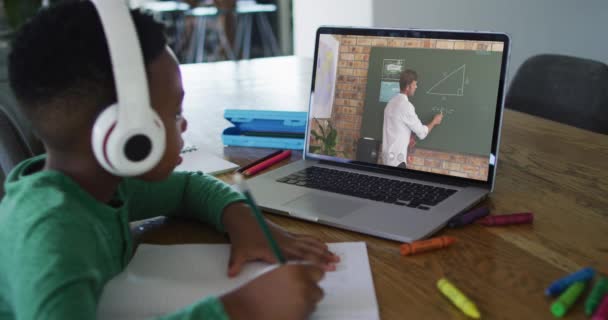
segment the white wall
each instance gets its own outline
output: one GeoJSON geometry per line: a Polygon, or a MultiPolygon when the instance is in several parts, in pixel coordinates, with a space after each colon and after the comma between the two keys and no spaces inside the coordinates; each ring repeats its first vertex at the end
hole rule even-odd
{"type": "Polygon", "coordinates": [[[405,27],[451,29],[484,30],[504,32],[509,34],[512,42],[509,78],[513,77],[518,67],[530,56],[542,53],[555,53],[583,57],[608,63],[608,1],[604,0],[454,0],[425,0],[421,1],[405,0],[374,0],[373,25],[377,27],[405,27]]]}
{"type": "Polygon", "coordinates": [[[314,55],[315,36],[317,28],[322,25],[331,25],[372,26],[372,6],[373,0],[293,0],[294,51],[294,55],[310,57],[314,55]]]}

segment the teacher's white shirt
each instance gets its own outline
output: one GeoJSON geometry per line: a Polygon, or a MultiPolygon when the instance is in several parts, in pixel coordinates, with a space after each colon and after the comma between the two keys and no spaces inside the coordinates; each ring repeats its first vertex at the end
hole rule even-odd
{"type": "Polygon", "coordinates": [[[415,112],[413,104],[409,102],[407,95],[401,93],[394,96],[388,103],[384,111],[382,154],[383,164],[393,166],[397,166],[403,162],[407,163],[407,150],[411,134],[413,131],[419,139],[424,139],[427,135],[429,130],[427,126],[423,125],[415,112]]]}

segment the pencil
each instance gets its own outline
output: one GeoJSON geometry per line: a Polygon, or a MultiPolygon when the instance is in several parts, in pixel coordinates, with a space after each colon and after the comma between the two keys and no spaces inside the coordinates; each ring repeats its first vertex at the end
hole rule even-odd
{"type": "Polygon", "coordinates": [[[281,264],[285,264],[286,260],[279,248],[270,231],[267,224],[254,201],[253,197],[242,175],[238,173],[234,175],[234,179],[236,183],[239,187],[241,191],[245,196],[247,204],[250,206],[256,219],[266,238],[277,260],[281,264]]]}
{"type": "Polygon", "coordinates": [[[275,156],[279,154],[285,150],[279,150],[277,151],[272,153],[264,157],[254,161],[242,167],[238,168],[235,172],[240,173],[258,164],[275,156]]]}

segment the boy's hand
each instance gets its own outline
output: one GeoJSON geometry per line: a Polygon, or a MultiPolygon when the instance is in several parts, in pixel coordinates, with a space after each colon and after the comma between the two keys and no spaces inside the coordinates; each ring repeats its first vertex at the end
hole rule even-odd
{"type": "MultiPolygon", "coordinates": [[[[278,263],[260,227],[246,204],[242,203],[237,203],[227,207],[224,212],[223,220],[225,228],[229,235],[232,243],[228,269],[228,275],[232,277],[238,275],[244,264],[250,261],[265,261],[271,263],[278,263]]],[[[294,260],[304,260],[323,267],[327,271],[335,271],[335,263],[339,262],[339,257],[329,251],[327,245],[314,237],[306,235],[298,235],[290,233],[268,221],[267,222],[270,230],[275,240],[287,259],[294,260]]]]}
{"type": "Polygon", "coordinates": [[[305,319],[310,315],[323,296],[323,292],[317,283],[323,278],[324,270],[318,266],[307,264],[287,264],[262,275],[241,287],[220,297],[226,312],[231,319],[262,319],[266,320],[305,319]]]}

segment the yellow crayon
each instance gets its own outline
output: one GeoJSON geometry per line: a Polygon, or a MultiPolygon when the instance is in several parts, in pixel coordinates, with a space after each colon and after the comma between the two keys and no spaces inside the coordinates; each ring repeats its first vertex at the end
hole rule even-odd
{"type": "Polygon", "coordinates": [[[451,283],[445,278],[438,279],[437,285],[438,289],[456,306],[466,315],[473,318],[478,319],[481,317],[480,313],[474,303],[471,301],[460,291],[451,283]]]}

